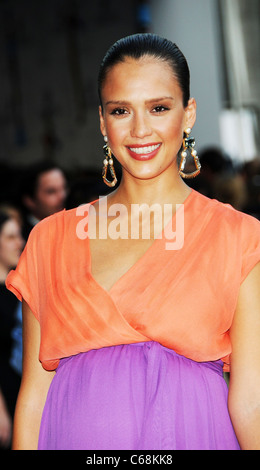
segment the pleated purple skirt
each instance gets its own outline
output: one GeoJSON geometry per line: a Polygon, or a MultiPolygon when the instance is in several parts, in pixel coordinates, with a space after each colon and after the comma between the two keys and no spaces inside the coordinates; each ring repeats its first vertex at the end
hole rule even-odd
{"type": "Polygon", "coordinates": [[[221,361],[198,363],[179,355],[155,342],[145,342],[136,344],[117,346],[94,350],[61,360],[49,390],[42,418],[38,448],[44,450],[238,450],[239,446],[229,416],[227,406],[227,386],[223,377],[221,361]]]}

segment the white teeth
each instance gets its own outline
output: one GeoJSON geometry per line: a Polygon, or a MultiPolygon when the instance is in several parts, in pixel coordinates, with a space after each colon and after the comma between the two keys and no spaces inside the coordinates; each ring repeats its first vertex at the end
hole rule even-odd
{"type": "Polygon", "coordinates": [[[161,144],[156,144],[158,145],[153,145],[145,147],[131,148],[130,146],[130,150],[135,153],[138,154],[147,154],[152,152],[157,149],[160,145],[161,144]]]}

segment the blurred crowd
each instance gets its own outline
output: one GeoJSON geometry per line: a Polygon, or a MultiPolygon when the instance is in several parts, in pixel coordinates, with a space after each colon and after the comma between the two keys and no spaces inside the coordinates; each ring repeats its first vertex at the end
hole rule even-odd
{"type": "MultiPolygon", "coordinates": [[[[65,208],[70,209],[79,205],[96,199],[100,196],[106,195],[110,190],[103,183],[101,173],[88,170],[68,173],[58,166],[47,162],[40,162],[28,167],[14,168],[5,164],[0,164],[0,303],[0,449],[10,449],[15,404],[21,378],[22,366],[22,321],[21,304],[11,292],[6,289],[5,280],[8,272],[16,266],[29,234],[34,225],[44,218],[65,208]]],[[[199,155],[202,167],[200,175],[194,179],[186,180],[190,186],[208,197],[217,199],[253,216],[260,220],[260,158],[243,164],[234,163],[219,148],[208,148],[199,155]]],[[[120,169],[115,162],[118,178],[120,182],[120,169]]]]}
{"type": "Polygon", "coordinates": [[[239,162],[235,162],[225,155],[223,151],[218,148],[213,147],[205,149],[199,156],[202,168],[199,176],[192,180],[187,181],[190,186],[209,197],[231,205],[236,209],[249,214],[260,219],[260,157],[242,164],[239,162]]]}
{"type": "Polygon", "coordinates": [[[97,198],[107,193],[101,178],[94,172],[89,171],[85,173],[81,171],[77,174],[69,175],[57,165],[45,161],[23,168],[13,168],[0,163],[0,449],[11,449],[12,426],[16,401],[21,379],[22,369],[22,317],[21,302],[5,287],[5,281],[10,270],[16,267],[31,230],[38,222],[51,215],[66,208],[68,209],[97,198]]]}

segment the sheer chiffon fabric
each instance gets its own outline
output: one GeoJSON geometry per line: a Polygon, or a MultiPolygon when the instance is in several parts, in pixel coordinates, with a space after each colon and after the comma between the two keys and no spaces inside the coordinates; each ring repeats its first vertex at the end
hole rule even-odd
{"type": "MultiPolygon", "coordinates": [[[[20,299],[25,300],[40,323],[41,339],[39,358],[45,370],[55,370],[61,358],[104,347],[148,341],[156,341],[184,356],[199,362],[223,359],[225,372],[229,370],[229,357],[231,350],[229,334],[241,284],[249,272],[260,259],[260,221],[218,202],[207,198],[193,189],[184,203],[184,244],[179,250],[167,250],[165,233],[158,237],[138,261],[106,292],[91,275],[91,256],[88,238],[79,239],[77,229],[79,223],[87,228],[89,204],[82,208],[78,217],[76,209],[60,212],[42,221],[34,227],[15,271],[11,271],[6,280],[7,287],[20,299]]],[[[171,222],[173,233],[176,229],[175,214],[171,222]]]]}
{"type": "Polygon", "coordinates": [[[44,450],[203,450],[238,450],[239,446],[231,423],[227,408],[227,386],[222,373],[222,361],[198,363],[183,357],[155,342],[141,343],[104,348],[83,353],[73,357],[61,360],[49,391],[42,419],[39,443],[39,449],[44,450]]]}

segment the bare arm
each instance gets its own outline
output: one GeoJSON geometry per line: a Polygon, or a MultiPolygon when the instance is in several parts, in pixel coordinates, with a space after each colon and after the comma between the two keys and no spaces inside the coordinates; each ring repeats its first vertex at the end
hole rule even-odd
{"type": "Polygon", "coordinates": [[[260,450],[260,263],[258,263],[250,273],[241,286],[238,304],[231,331],[232,352],[231,361],[231,368],[229,394],[229,411],[238,440],[243,450],[260,450]]]}
{"type": "Polygon", "coordinates": [[[40,340],[40,326],[27,304],[23,301],[23,372],[21,384],[17,402],[14,421],[13,444],[13,450],[32,450],[37,449],[40,424],[43,409],[49,387],[55,373],[44,370],[38,358],[39,354],[40,340]]]}

